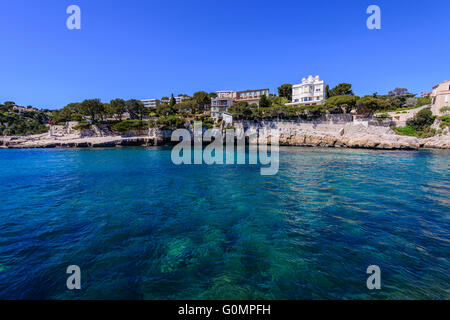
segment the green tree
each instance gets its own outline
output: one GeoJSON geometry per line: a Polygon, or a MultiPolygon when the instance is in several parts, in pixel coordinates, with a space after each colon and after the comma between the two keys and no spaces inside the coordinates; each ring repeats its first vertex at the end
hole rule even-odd
{"type": "Polygon", "coordinates": [[[233,106],[228,109],[228,112],[230,112],[236,120],[245,119],[250,119],[253,113],[252,109],[254,109],[245,101],[240,101],[234,104],[233,105],[233,106]]]}
{"type": "Polygon", "coordinates": [[[162,104],[157,106],[156,111],[157,115],[161,117],[173,115],[175,114],[175,108],[167,104],[162,104]]]}
{"type": "Polygon", "coordinates": [[[269,100],[265,94],[263,94],[260,98],[259,105],[260,107],[265,108],[271,107],[272,105],[271,101],[269,100]]]}
{"type": "Polygon", "coordinates": [[[410,99],[415,97],[415,94],[411,93],[410,94],[406,88],[395,88],[394,90],[390,91],[389,92],[387,96],[384,96],[384,99],[390,103],[393,109],[396,109],[411,106],[407,103],[410,99]]]}
{"type": "Polygon", "coordinates": [[[342,112],[349,113],[352,109],[356,107],[356,104],[359,98],[359,97],[351,95],[340,95],[338,96],[333,96],[326,100],[325,105],[328,109],[337,109],[338,112],[342,112]]]}
{"type": "Polygon", "coordinates": [[[192,111],[193,107],[192,107],[194,103],[193,100],[185,100],[181,102],[176,104],[173,108],[175,111],[175,113],[189,113],[192,111]]]}
{"type": "Polygon", "coordinates": [[[357,101],[356,106],[358,113],[360,113],[369,116],[373,114],[376,111],[383,108],[385,104],[382,100],[375,98],[372,96],[365,96],[363,97],[357,101]]]}
{"type": "Polygon", "coordinates": [[[169,103],[169,104],[172,108],[176,103],[176,100],[173,95],[172,93],[169,103]]]}
{"type": "Polygon", "coordinates": [[[210,92],[209,95],[210,99],[213,99],[217,97],[217,93],[215,92],[210,92]]]}
{"type": "Polygon", "coordinates": [[[12,101],[5,101],[4,104],[4,106],[8,107],[6,108],[10,108],[17,105],[16,104],[16,103],[12,101]]]}
{"type": "Polygon", "coordinates": [[[327,83],[325,90],[326,95],[326,99],[330,98],[331,97],[330,94],[330,89],[328,84],[327,83]]]}
{"type": "Polygon", "coordinates": [[[104,113],[103,111],[105,118],[107,118],[112,117],[115,113],[113,108],[111,104],[112,103],[104,103],[104,113]]]}
{"type": "Polygon", "coordinates": [[[409,93],[408,90],[409,89],[404,88],[400,88],[396,87],[398,88],[393,89],[395,90],[389,91],[388,95],[393,96],[399,96],[404,95],[409,93]]]}
{"type": "Polygon", "coordinates": [[[332,89],[328,91],[328,92],[327,96],[330,97],[344,95],[354,95],[353,91],[351,90],[352,86],[351,84],[347,83],[340,83],[332,89]]]}
{"type": "Polygon", "coordinates": [[[127,110],[128,110],[131,119],[138,119],[142,120],[144,113],[144,109],[145,109],[143,104],[141,101],[134,99],[130,99],[125,102],[127,110]]]}
{"type": "Polygon", "coordinates": [[[197,91],[199,92],[195,92],[193,96],[194,103],[198,106],[201,111],[204,111],[207,105],[211,104],[211,99],[208,93],[204,91],[197,91]]]}
{"type": "Polygon", "coordinates": [[[64,123],[70,121],[81,121],[83,116],[82,112],[81,111],[81,104],[79,103],[70,103],[63,108],[59,110],[56,110],[52,112],[52,122],[55,123],[64,123]]]}
{"type": "Polygon", "coordinates": [[[111,109],[116,116],[117,119],[120,120],[123,113],[127,112],[127,108],[125,100],[117,98],[117,99],[112,100],[110,101],[111,109]]]}
{"type": "Polygon", "coordinates": [[[171,129],[184,128],[186,121],[182,118],[178,117],[174,115],[169,115],[171,116],[161,116],[156,122],[157,126],[162,129],[171,129]]]}
{"type": "Polygon", "coordinates": [[[290,101],[292,101],[292,84],[286,83],[288,84],[284,84],[279,87],[278,88],[278,93],[279,97],[283,97],[289,100],[290,101]]]}
{"type": "Polygon", "coordinates": [[[80,106],[80,110],[83,115],[88,116],[90,117],[93,122],[97,121],[101,116],[104,112],[104,106],[101,102],[100,99],[89,99],[83,101],[80,106]]]}

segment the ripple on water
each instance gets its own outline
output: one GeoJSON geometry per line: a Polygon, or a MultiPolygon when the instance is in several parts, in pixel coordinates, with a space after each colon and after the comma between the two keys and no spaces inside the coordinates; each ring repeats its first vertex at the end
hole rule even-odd
{"type": "Polygon", "coordinates": [[[281,148],[279,173],[275,176],[261,176],[258,166],[175,166],[170,163],[170,150],[161,147],[87,150],[0,150],[0,298],[65,299],[367,299],[449,299],[449,269],[450,155],[448,151],[391,152],[381,151],[296,148],[281,148]],[[83,290],[76,293],[65,290],[65,268],[71,264],[79,264],[84,275],[83,290]],[[383,291],[371,292],[366,289],[366,267],[372,264],[381,266],[383,291]]]}

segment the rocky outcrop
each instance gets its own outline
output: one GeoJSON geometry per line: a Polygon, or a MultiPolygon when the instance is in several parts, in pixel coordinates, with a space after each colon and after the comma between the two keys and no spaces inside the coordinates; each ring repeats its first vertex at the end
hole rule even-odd
{"type": "Polygon", "coordinates": [[[89,137],[85,138],[61,139],[54,139],[42,138],[38,140],[25,138],[17,139],[10,139],[0,138],[0,147],[3,148],[79,148],[105,148],[110,147],[133,146],[151,146],[160,145],[159,140],[149,137],[125,137],[127,138],[119,137],[89,137]]]}
{"type": "Polygon", "coordinates": [[[448,149],[450,149],[450,134],[447,134],[443,135],[439,135],[429,138],[424,139],[420,139],[420,147],[427,148],[448,149]]]}
{"type": "Polygon", "coordinates": [[[360,123],[346,122],[348,123],[332,123],[294,122],[244,122],[234,123],[238,130],[245,130],[252,129],[256,131],[263,129],[268,131],[275,130],[279,132],[280,145],[289,146],[328,147],[353,148],[384,149],[401,149],[410,150],[418,149],[420,145],[418,138],[396,135],[389,127],[365,125],[360,123]]]}
{"type": "MultiPolygon", "coordinates": [[[[279,134],[279,143],[283,146],[326,147],[351,148],[416,150],[421,147],[446,149],[450,149],[450,134],[424,139],[396,135],[389,127],[357,122],[349,122],[344,119],[333,119],[329,121],[305,121],[301,122],[275,121],[252,122],[246,121],[234,122],[237,134],[251,129],[256,132],[276,130],[279,134]]],[[[119,135],[105,131],[102,127],[98,129],[103,133],[95,133],[85,136],[79,132],[55,137],[45,134],[23,137],[0,137],[0,148],[95,148],[137,146],[156,146],[172,144],[171,140],[172,130],[161,130],[154,128],[149,129],[134,136],[129,132],[119,135]]],[[[249,139],[248,143],[257,143],[258,137],[249,139]]]]}

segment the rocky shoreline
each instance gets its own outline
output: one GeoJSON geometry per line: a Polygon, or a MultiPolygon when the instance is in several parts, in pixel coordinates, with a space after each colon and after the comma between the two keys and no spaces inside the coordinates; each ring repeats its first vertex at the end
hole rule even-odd
{"type": "MultiPolygon", "coordinates": [[[[389,127],[377,126],[369,126],[361,124],[350,123],[274,122],[237,122],[235,125],[236,131],[254,129],[278,130],[280,137],[280,146],[322,147],[355,148],[393,150],[416,150],[424,148],[450,149],[450,134],[425,139],[396,135],[389,127]]],[[[17,149],[34,148],[94,148],[140,146],[160,146],[174,144],[170,141],[172,130],[164,130],[150,129],[144,132],[130,132],[117,135],[110,132],[106,134],[100,130],[95,130],[88,133],[84,132],[76,132],[72,130],[68,133],[61,133],[57,136],[45,134],[22,137],[0,137],[0,148],[13,148],[17,149]]]]}

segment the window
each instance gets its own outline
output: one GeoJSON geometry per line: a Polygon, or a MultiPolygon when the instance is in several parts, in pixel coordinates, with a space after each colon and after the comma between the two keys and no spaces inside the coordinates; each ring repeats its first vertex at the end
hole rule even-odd
{"type": "Polygon", "coordinates": [[[445,98],[445,102],[449,102],[449,99],[450,95],[446,95],[445,98]]]}

